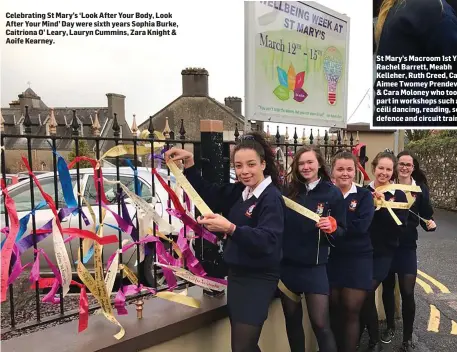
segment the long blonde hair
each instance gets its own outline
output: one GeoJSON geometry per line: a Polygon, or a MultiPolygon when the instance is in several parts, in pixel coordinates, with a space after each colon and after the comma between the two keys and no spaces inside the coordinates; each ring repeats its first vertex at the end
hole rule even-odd
{"type": "MultiPolygon", "coordinates": [[[[382,32],[383,27],[388,14],[391,9],[397,2],[398,1],[407,1],[405,0],[384,0],[381,5],[379,12],[375,29],[375,41],[379,46],[379,43],[382,32]]],[[[437,0],[441,3],[442,12],[444,8],[441,0],[437,0]]]]}

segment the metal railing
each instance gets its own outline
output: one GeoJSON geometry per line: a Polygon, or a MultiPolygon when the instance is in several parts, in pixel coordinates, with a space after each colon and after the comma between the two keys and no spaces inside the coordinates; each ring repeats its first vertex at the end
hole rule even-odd
{"type": "MultiPolygon", "coordinates": [[[[114,142],[114,145],[125,144],[133,145],[133,155],[128,156],[134,161],[132,167],[133,174],[138,171],[139,164],[147,166],[149,171],[151,192],[152,196],[156,196],[155,181],[155,176],[151,168],[156,167],[160,156],[155,158],[155,144],[161,142],[165,144],[165,149],[175,146],[193,149],[197,167],[201,167],[207,160],[201,158],[202,145],[200,140],[187,140],[183,119],[181,123],[178,139],[174,139],[174,132],[166,134],[167,139],[158,141],[155,137],[152,117],[150,117],[147,138],[135,138],[137,130],[133,130],[134,138],[121,138],[119,125],[115,113],[112,128],[114,137],[101,137],[99,126],[94,125],[94,135],[81,137],[75,111],[73,110],[72,135],[65,137],[56,135],[55,124],[50,126],[50,135],[32,135],[32,125],[27,109],[24,121],[24,135],[19,136],[12,134],[1,134],[0,138],[1,150],[1,170],[3,181],[5,180],[9,150],[4,149],[6,139],[25,138],[27,143],[26,157],[32,170],[37,165],[33,165],[32,144],[34,140],[48,140],[52,148],[56,150],[57,140],[70,140],[74,142],[74,150],[77,157],[80,153],[79,146],[80,141],[92,142],[95,146],[95,159],[99,160],[103,151],[99,146],[107,141],[114,142]],[[140,162],[138,151],[140,145],[150,145],[150,156],[140,162]]],[[[34,314],[30,313],[25,321],[17,322],[16,315],[24,316],[15,303],[17,296],[26,292],[14,292],[25,288],[18,288],[16,283],[10,285],[8,289],[9,298],[2,310],[9,309],[9,325],[6,320],[2,322],[2,334],[61,320],[78,315],[78,310],[73,305],[68,306],[59,287],[60,304],[52,309],[48,309],[43,314],[42,307],[50,304],[41,302],[43,292],[37,280],[34,284],[34,314]]],[[[358,142],[358,135],[355,140],[351,132],[349,136],[341,131],[333,135],[326,133],[322,139],[319,135],[314,138],[312,129],[307,139],[303,136],[300,142],[296,130],[290,143],[287,133],[284,137],[279,135],[279,126],[275,136],[266,135],[276,152],[278,162],[283,170],[288,170],[292,157],[301,146],[308,144],[319,146],[328,162],[335,153],[342,150],[351,150],[358,142]]],[[[235,133],[235,141],[223,141],[224,182],[229,182],[231,166],[230,155],[230,149],[238,140],[240,133],[236,126],[235,133]]],[[[53,200],[57,206],[63,202],[59,197],[57,156],[54,152],[52,166],[49,171],[53,172],[53,200]]],[[[40,244],[37,240],[37,213],[32,211],[31,215],[32,231],[23,236],[31,236],[33,240],[33,262],[35,262],[40,244]]],[[[86,186],[81,184],[81,174],[79,161],[75,167],[78,209],[82,210],[83,206],[81,190],[86,186]]],[[[149,286],[159,291],[167,289],[167,285],[161,285],[158,281],[159,267],[153,264],[153,282],[149,286]]],[[[30,210],[35,209],[38,200],[34,191],[36,187],[31,174],[29,178],[30,196],[30,210]]],[[[115,180],[120,181],[121,177],[120,166],[126,158],[117,156],[109,161],[115,165],[115,180]]],[[[117,188],[116,202],[112,204],[119,215],[123,212],[121,204],[121,188],[118,183],[117,188]]],[[[118,247],[122,249],[122,243],[126,235],[118,228],[118,247]]],[[[4,203],[4,227],[10,226],[7,208],[4,203]]],[[[83,229],[83,214],[79,210],[77,218],[78,228],[83,229]]],[[[83,239],[79,238],[78,247],[80,258],[84,258],[83,247],[83,239]]],[[[150,252],[152,263],[156,263],[156,253],[155,246],[150,246],[150,252]]],[[[141,265],[137,265],[137,278],[144,278],[144,273],[141,265]]],[[[138,304],[142,304],[140,297],[145,294],[137,294],[126,299],[136,300],[138,304]]],[[[140,264],[140,251],[137,243],[136,248],[136,260],[140,264]]],[[[119,263],[124,264],[125,257],[121,251],[119,255],[119,263]]],[[[134,226],[139,229],[138,217],[134,215],[134,226]]],[[[140,196],[140,191],[135,181],[134,192],[140,196]]],[[[102,207],[98,207],[98,217],[102,219],[102,207]]],[[[99,304],[90,306],[90,311],[97,309],[99,304]]],[[[171,208],[171,200],[168,195],[167,206],[171,208]]],[[[202,256],[196,251],[197,259],[202,260],[202,256]]],[[[165,167],[167,176],[171,176],[169,169],[165,167]]],[[[100,192],[98,198],[98,204],[102,204],[100,192]]],[[[124,277],[122,267],[120,273],[120,278],[124,277]]],[[[120,287],[125,284],[121,278],[120,287]]],[[[168,185],[171,185],[170,177],[168,177],[168,185]]],[[[170,224],[172,219],[170,214],[168,220],[170,224]]],[[[156,227],[153,231],[156,236],[156,227]]]]}

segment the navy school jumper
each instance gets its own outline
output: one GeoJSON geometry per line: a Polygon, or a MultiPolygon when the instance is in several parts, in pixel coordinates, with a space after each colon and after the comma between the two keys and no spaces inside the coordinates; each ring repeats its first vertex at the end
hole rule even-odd
{"type": "MultiPolygon", "coordinates": [[[[393,211],[398,217],[402,224],[398,226],[386,208],[381,208],[375,212],[369,231],[372,244],[374,257],[392,257],[396,249],[399,245],[399,238],[406,233],[406,224],[409,211],[404,209],[393,209],[393,211]]],[[[387,201],[407,203],[407,199],[405,193],[402,191],[396,190],[393,195],[390,191],[384,192],[385,200],[387,201]]],[[[367,189],[373,192],[374,190],[371,185],[367,185],[367,189]]]]}
{"type": "Polygon", "coordinates": [[[286,210],[286,222],[284,234],[283,257],[283,264],[295,266],[312,266],[322,264],[326,264],[328,260],[329,246],[333,239],[344,235],[346,230],[346,215],[344,199],[340,190],[329,181],[325,181],[321,179],[314,189],[307,191],[306,185],[302,185],[302,190],[294,201],[314,212],[322,216],[332,216],[337,221],[337,230],[329,236],[316,227],[316,222],[307,218],[288,208],[286,210]]]}
{"type": "Polygon", "coordinates": [[[410,208],[413,213],[409,212],[406,229],[405,233],[400,237],[399,246],[405,248],[416,249],[417,247],[418,233],[417,228],[420,224],[424,230],[430,232],[434,231],[436,229],[428,230],[426,224],[416,216],[418,215],[423,218],[428,220],[433,219],[433,209],[430,202],[430,197],[428,187],[424,184],[419,184],[422,191],[421,193],[412,192],[412,196],[416,199],[411,208],[410,208]]]}
{"type": "Polygon", "coordinates": [[[197,167],[193,166],[184,170],[184,174],[201,197],[214,213],[220,213],[237,226],[233,234],[227,237],[227,243],[224,250],[224,260],[230,266],[242,267],[250,269],[257,269],[278,271],[282,253],[281,249],[282,245],[284,226],[284,213],[285,205],[280,190],[271,183],[266,187],[258,199],[254,196],[243,202],[242,193],[245,187],[241,182],[230,184],[217,185],[204,181],[197,167]]]}
{"type": "Polygon", "coordinates": [[[369,230],[374,214],[373,197],[371,193],[368,189],[354,185],[357,192],[355,193],[349,193],[344,200],[345,205],[347,230],[345,236],[335,238],[334,245],[331,249],[331,255],[352,255],[371,253],[373,250],[370,237],[369,230]]]}

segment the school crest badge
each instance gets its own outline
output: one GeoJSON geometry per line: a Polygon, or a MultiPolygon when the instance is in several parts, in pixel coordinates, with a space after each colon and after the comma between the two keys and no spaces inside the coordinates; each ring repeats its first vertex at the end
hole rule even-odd
{"type": "Polygon", "coordinates": [[[324,204],[322,203],[318,203],[317,207],[316,212],[319,216],[322,216],[324,211],[324,204]]]}
{"type": "Polygon", "coordinates": [[[245,214],[247,217],[251,218],[252,214],[253,211],[256,205],[255,202],[254,204],[250,206],[247,210],[245,214]]]}
{"type": "Polygon", "coordinates": [[[349,210],[354,211],[356,210],[357,206],[357,201],[358,200],[354,199],[350,202],[349,206],[349,210]]]}

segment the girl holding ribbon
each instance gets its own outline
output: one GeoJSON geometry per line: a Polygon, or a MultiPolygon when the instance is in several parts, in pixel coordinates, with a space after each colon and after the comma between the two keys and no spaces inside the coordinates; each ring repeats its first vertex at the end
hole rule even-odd
{"type": "Polygon", "coordinates": [[[396,250],[388,277],[383,282],[383,300],[387,322],[387,327],[380,338],[383,343],[390,343],[395,333],[395,323],[394,319],[395,311],[395,300],[394,295],[395,281],[395,275],[397,273],[402,301],[403,335],[403,341],[402,350],[406,352],[413,349],[412,336],[415,313],[415,308],[414,291],[417,273],[417,254],[416,254],[418,234],[417,228],[419,223],[425,231],[435,231],[436,225],[432,218],[433,214],[433,210],[430,201],[427,179],[424,173],[420,168],[418,160],[408,151],[404,151],[398,154],[398,176],[397,183],[406,185],[419,186],[422,192],[410,192],[413,202],[408,217],[406,232],[400,237],[399,246],[396,250]]]}
{"type": "Polygon", "coordinates": [[[330,299],[330,308],[332,328],[340,352],[355,352],[358,341],[360,329],[359,325],[360,313],[368,291],[372,289],[373,249],[368,231],[374,215],[373,198],[371,192],[365,188],[359,187],[353,182],[357,169],[357,159],[351,152],[340,152],[332,159],[332,174],[335,184],[343,195],[346,213],[347,231],[345,236],[335,238],[334,247],[331,248],[327,269],[331,290],[330,299]]]}
{"type": "Polygon", "coordinates": [[[301,299],[301,295],[304,294],[312,327],[317,339],[320,352],[337,352],[337,346],[330,326],[329,311],[329,285],[327,275],[326,265],[328,258],[329,245],[334,238],[344,235],[346,224],[346,215],[344,199],[340,190],[332,183],[325,166],[325,161],[319,149],[307,145],[296,152],[291,167],[289,186],[285,193],[287,197],[321,216],[318,222],[302,215],[288,208],[286,212],[286,223],[284,235],[283,258],[281,268],[280,296],[285,316],[286,328],[290,347],[292,352],[301,352],[305,350],[305,338],[302,323],[303,316],[301,299]]]}
{"type": "Polygon", "coordinates": [[[229,268],[228,276],[227,301],[231,326],[231,344],[233,352],[253,352],[260,351],[258,342],[264,322],[267,318],[269,307],[275,295],[279,280],[285,204],[279,189],[279,177],[272,148],[259,133],[252,132],[244,135],[235,147],[232,156],[237,178],[240,182],[222,185],[211,184],[204,180],[194,165],[193,154],[183,149],[172,148],[165,153],[166,160],[183,161],[185,169],[184,173],[191,184],[215,214],[204,214],[197,221],[211,231],[227,233],[227,243],[224,250],[224,259],[229,268]]]}
{"type": "Polygon", "coordinates": [[[376,209],[369,231],[373,250],[373,264],[372,289],[368,294],[361,312],[361,331],[367,326],[370,339],[369,342],[369,348],[374,351],[382,350],[379,335],[379,327],[377,310],[375,302],[375,291],[387,276],[389,272],[395,251],[399,244],[399,239],[406,229],[406,222],[408,215],[408,208],[395,207],[401,203],[406,206],[407,200],[404,191],[396,190],[392,182],[395,178],[395,174],[397,163],[396,157],[390,152],[379,152],[372,162],[372,168],[375,180],[366,187],[372,192],[375,203],[376,209]]]}

